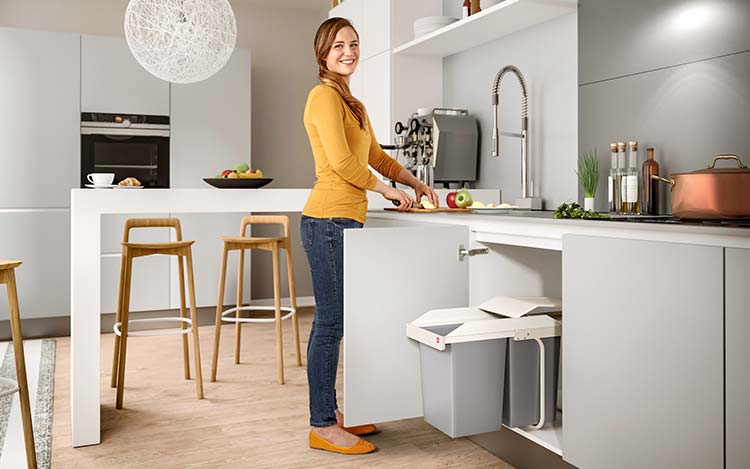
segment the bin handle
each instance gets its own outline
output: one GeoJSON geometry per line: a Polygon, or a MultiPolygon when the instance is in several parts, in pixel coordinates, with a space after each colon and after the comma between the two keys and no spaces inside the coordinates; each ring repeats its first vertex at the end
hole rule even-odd
{"type": "Polygon", "coordinates": [[[536,429],[542,428],[545,422],[545,347],[543,341],[538,338],[534,338],[538,345],[539,349],[539,369],[540,374],[539,378],[540,392],[540,397],[539,401],[540,405],[540,411],[539,413],[540,417],[539,422],[535,425],[531,426],[531,428],[536,429]]]}

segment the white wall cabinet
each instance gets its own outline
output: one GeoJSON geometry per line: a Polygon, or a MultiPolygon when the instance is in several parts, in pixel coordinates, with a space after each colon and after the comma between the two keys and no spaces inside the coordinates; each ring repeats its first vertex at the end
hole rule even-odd
{"type": "MultiPolygon", "coordinates": [[[[70,314],[70,211],[66,209],[0,213],[0,248],[2,257],[24,262],[16,271],[17,288],[22,319],[65,316],[70,314]]],[[[8,320],[7,301],[5,295],[5,287],[0,294],[0,320],[8,320]]]]}
{"type": "MultiPolygon", "coordinates": [[[[0,77],[0,140],[2,147],[0,154],[0,208],[60,208],[70,206],[70,189],[79,186],[80,156],[80,36],[74,34],[0,28],[0,56],[3,62],[0,77]]],[[[54,227],[46,225],[34,228],[40,230],[54,227]]]]}
{"type": "Polygon", "coordinates": [[[724,457],[723,294],[723,248],[583,236],[563,236],[563,404],[564,422],[562,456],[565,460],[582,469],[652,467],[708,468],[722,466],[724,457]]]}
{"type": "Polygon", "coordinates": [[[750,467],[750,398],[750,366],[747,361],[750,356],[750,291],[747,287],[747,282],[750,277],[750,250],[726,248],[725,252],[726,280],[725,298],[726,366],[726,469],[741,469],[750,467]]]}
{"type": "Polygon", "coordinates": [[[226,65],[215,75],[201,82],[190,84],[171,84],[171,93],[170,184],[171,188],[203,188],[208,187],[202,178],[213,177],[243,161],[251,165],[251,51],[245,48],[236,48],[226,65]]]}
{"type": "Polygon", "coordinates": [[[170,115],[170,83],[157,78],[149,73],[135,60],[124,37],[89,36],[83,35],[81,39],[81,112],[91,112],[159,115],[170,115]]]}

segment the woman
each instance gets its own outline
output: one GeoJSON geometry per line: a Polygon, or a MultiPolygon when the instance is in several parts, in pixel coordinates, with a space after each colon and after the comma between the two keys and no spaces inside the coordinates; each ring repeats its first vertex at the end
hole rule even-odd
{"type": "Polygon", "coordinates": [[[304,123],[312,148],[317,179],[302,213],[300,229],[302,242],[311,268],[316,309],[307,352],[310,402],[310,426],[309,442],[311,447],[347,454],[364,454],[375,450],[375,446],[357,436],[375,431],[374,425],[345,428],[336,401],[335,385],[340,343],[343,333],[343,230],[362,227],[366,219],[367,203],[366,190],[372,190],[399,204],[399,210],[408,210],[415,201],[404,192],[385,184],[369,171],[368,164],[382,175],[414,188],[418,201],[424,195],[437,207],[438,199],[434,191],[382,151],[375,137],[364,106],[350,92],[349,83],[359,61],[359,37],[352,24],[344,18],[331,18],[319,26],[314,44],[320,82],[309,94],[304,113],[304,123]]]}

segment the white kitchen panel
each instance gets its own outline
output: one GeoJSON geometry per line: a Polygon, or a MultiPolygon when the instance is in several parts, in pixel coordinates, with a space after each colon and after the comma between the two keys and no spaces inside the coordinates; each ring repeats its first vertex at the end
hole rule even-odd
{"type": "Polygon", "coordinates": [[[364,13],[364,5],[365,1],[373,1],[371,0],[348,0],[341,3],[329,11],[329,18],[338,17],[349,19],[356,29],[361,29],[364,13]]]}
{"type": "MultiPolygon", "coordinates": [[[[168,218],[169,214],[108,214],[101,217],[101,250],[102,254],[117,254],[121,253],[121,243],[123,239],[125,221],[130,218],[168,218]]],[[[173,228],[135,228],[130,230],[129,239],[130,242],[144,243],[151,243],[168,242],[170,239],[170,232],[173,228]]]]}
{"type": "Polygon", "coordinates": [[[0,77],[0,208],[50,208],[70,206],[70,189],[79,186],[80,156],[80,36],[76,34],[0,28],[0,56],[3,60],[0,77]]]}
{"type": "MultiPolygon", "coordinates": [[[[170,283],[169,260],[172,256],[153,255],[133,259],[129,312],[160,310],[169,309],[169,293],[170,283]]],[[[115,255],[111,256],[103,256],[101,262],[101,313],[115,313],[117,308],[118,293],[121,265],[121,256],[115,255]]]]}
{"type": "MultiPolygon", "coordinates": [[[[22,261],[22,265],[15,269],[21,319],[63,316],[70,315],[70,211],[66,209],[5,213],[0,213],[0,258],[22,261]]],[[[0,289],[0,320],[8,320],[8,308],[5,287],[0,289]]]]}
{"type": "Polygon", "coordinates": [[[170,115],[169,83],[150,74],[134,58],[125,39],[121,37],[93,36],[83,35],[81,41],[81,112],[90,112],[159,115],[170,115]]]}
{"type": "Polygon", "coordinates": [[[175,188],[203,188],[208,187],[202,179],[219,175],[223,169],[230,169],[242,161],[252,166],[251,155],[251,50],[237,47],[226,65],[215,75],[201,82],[192,84],[172,84],[171,92],[170,187],[175,188]]]}
{"type": "Polygon", "coordinates": [[[360,37],[360,44],[361,58],[366,59],[377,55],[391,49],[391,0],[365,0],[363,7],[363,20],[358,29],[360,37]]]}
{"type": "MultiPolygon", "coordinates": [[[[171,214],[179,218],[182,226],[183,239],[196,241],[192,246],[193,266],[195,282],[196,303],[198,307],[216,306],[217,302],[223,245],[222,236],[239,236],[241,219],[244,214],[238,213],[186,214],[171,214]]],[[[236,294],[238,258],[238,251],[229,253],[224,300],[225,305],[236,304],[236,294]]],[[[179,308],[179,273],[177,259],[173,257],[171,261],[170,274],[171,281],[170,294],[170,303],[172,308],[179,308]]],[[[243,297],[246,303],[251,299],[251,270],[250,252],[246,250],[243,297]]],[[[185,276],[185,284],[187,293],[187,276],[185,276]]]]}
{"type": "Polygon", "coordinates": [[[460,262],[457,257],[459,245],[469,246],[469,231],[466,226],[434,226],[416,227],[368,228],[346,230],[344,234],[344,353],[344,415],[347,426],[417,417],[422,415],[421,375],[418,344],[406,337],[406,324],[432,309],[469,306],[469,257],[460,262]],[[388,271],[401,273],[397,276],[385,275],[374,267],[371,253],[378,253],[378,266],[388,266],[388,271]]]}
{"type": "Polygon", "coordinates": [[[375,135],[379,143],[388,144],[392,143],[391,130],[392,126],[391,105],[390,99],[391,93],[391,53],[387,51],[361,62],[359,73],[361,73],[364,86],[361,99],[365,106],[370,117],[375,135]]]}

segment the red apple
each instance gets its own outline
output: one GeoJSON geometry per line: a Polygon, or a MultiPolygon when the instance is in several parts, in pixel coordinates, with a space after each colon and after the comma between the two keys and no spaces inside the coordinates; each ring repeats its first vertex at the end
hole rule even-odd
{"type": "Polygon", "coordinates": [[[226,178],[230,173],[234,172],[234,171],[230,169],[227,169],[221,172],[221,177],[226,178]]]}
{"type": "Polygon", "coordinates": [[[455,199],[457,194],[455,191],[447,194],[446,199],[446,203],[448,207],[453,208],[458,208],[458,207],[455,202],[455,199]]]}

